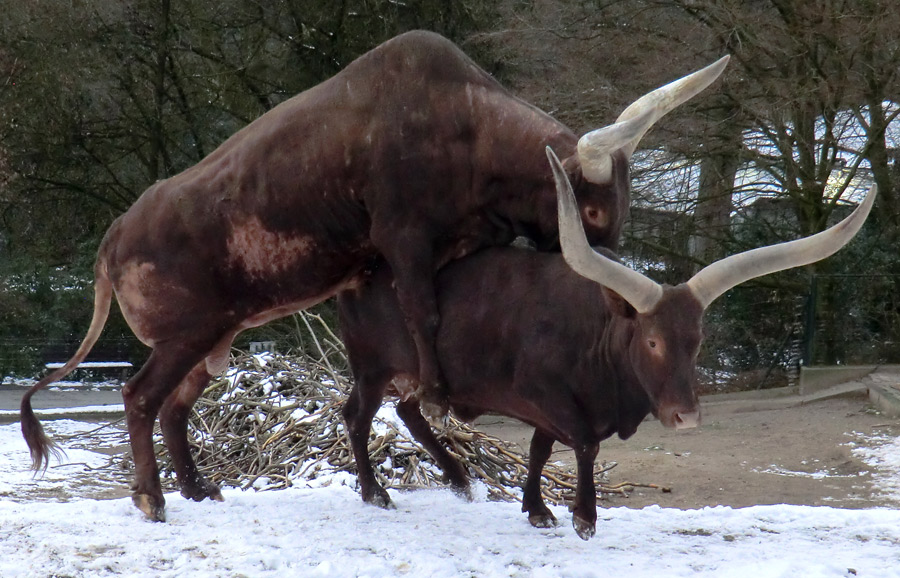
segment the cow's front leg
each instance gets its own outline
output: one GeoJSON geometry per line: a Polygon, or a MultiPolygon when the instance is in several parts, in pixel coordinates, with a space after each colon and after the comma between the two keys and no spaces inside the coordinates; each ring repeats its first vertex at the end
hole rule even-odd
{"type": "Polygon", "coordinates": [[[576,454],[577,474],[577,479],[575,500],[572,507],[574,528],[578,536],[584,540],[588,540],[594,535],[597,515],[596,506],[596,490],[593,477],[594,462],[598,452],[599,444],[594,442],[577,445],[574,449],[576,454]]]}
{"type": "Polygon", "coordinates": [[[468,476],[465,469],[461,463],[449,453],[447,449],[437,440],[429,424],[420,413],[419,406],[409,401],[402,401],[397,404],[396,409],[398,415],[402,420],[416,441],[418,441],[435,460],[444,473],[447,480],[453,487],[455,492],[470,501],[473,499],[469,484],[468,476]]]}
{"type": "Polygon", "coordinates": [[[527,513],[529,521],[533,526],[540,528],[550,528],[558,525],[558,521],[546,505],[541,494],[540,485],[543,468],[551,455],[554,439],[536,428],[531,441],[529,453],[529,462],[527,478],[523,492],[522,511],[527,513]]]}

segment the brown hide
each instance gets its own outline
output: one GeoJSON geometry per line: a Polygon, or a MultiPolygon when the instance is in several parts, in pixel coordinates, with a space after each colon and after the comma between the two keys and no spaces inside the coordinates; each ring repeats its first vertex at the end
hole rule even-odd
{"type": "MultiPolygon", "coordinates": [[[[452,408],[464,420],[489,412],[514,417],[534,426],[536,430],[523,506],[535,525],[545,525],[553,518],[540,497],[539,482],[542,467],[555,440],[574,448],[580,472],[574,522],[581,537],[592,535],[596,516],[592,469],[599,442],[616,433],[623,438],[631,436],[648,413],[655,413],[666,426],[679,426],[679,416],[695,416],[699,411],[693,388],[695,361],[701,338],[700,324],[703,310],[690,292],[674,287],[654,312],[639,315],[621,298],[575,273],[559,254],[541,253],[513,248],[490,248],[448,265],[438,275],[438,301],[442,320],[437,335],[437,349],[452,408]]],[[[383,264],[359,290],[343,292],[338,299],[341,328],[356,382],[345,409],[345,419],[358,468],[363,499],[386,507],[390,501],[371,473],[366,447],[372,418],[385,396],[417,368],[416,349],[405,333],[402,314],[391,286],[390,268],[383,264]]],[[[397,410],[412,432],[435,457],[456,487],[466,488],[465,473],[441,447],[414,407],[402,401],[397,410]]]]}
{"type": "MultiPolygon", "coordinates": [[[[137,336],[151,347],[162,341],[184,340],[188,329],[209,328],[209,334],[192,338],[205,348],[244,329],[320,302],[349,285],[379,252],[394,266],[402,305],[411,318],[414,337],[428,332],[427,318],[434,313],[431,277],[436,266],[486,245],[508,243],[516,234],[528,235],[544,246],[554,241],[556,233],[555,195],[542,148],[549,143],[564,156],[573,154],[576,136],[544,113],[510,95],[447,40],[428,33],[408,33],[359,58],[335,77],[289,100],[240,131],[195,167],[150,188],[111,228],[98,257],[107,264],[118,301],[137,336]]],[[[628,206],[627,182],[604,187],[585,184],[579,192],[587,211],[599,212],[602,227],[588,227],[592,242],[614,247],[628,206]]],[[[576,160],[569,160],[575,182],[579,182],[576,160]]]]}
{"type": "Polygon", "coordinates": [[[432,338],[438,321],[433,285],[434,270],[485,245],[506,244],[517,235],[531,236],[542,249],[552,247],[557,237],[556,193],[543,148],[549,145],[564,159],[592,242],[615,247],[628,206],[627,160],[621,155],[613,159],[619,176],[603,186],[583,181],[575,154],[577,136],[548,115],[511,95],[448,40],[427,32],[403,34],[362,56],[333,78],[279,105],[234,135],[196,166],[150,187],[109,229],[97,257],[95,314],[83,344],[65,367],[41,380],[22,399],[22,429],[38,469],[53,448],[31,409],[30,396],[75,368],[99,336],[113,293],[136,336],[153,349],[147,363],[123,388],[129,432],[135,459],[134,502],[152,519],[163,520],[164,508],[151,431],[157,414],[185,496],[198,500],[221,497],[218,489],[201,478],[191,457],[185,434],[188,411],[212,375],[225,368],[231,342],[238,332],[320,302],[355,285],[377,255],[393,267],[397,295],[416,347],[419,366],[412,374],[426,384],[439,381],[432,338]]]}

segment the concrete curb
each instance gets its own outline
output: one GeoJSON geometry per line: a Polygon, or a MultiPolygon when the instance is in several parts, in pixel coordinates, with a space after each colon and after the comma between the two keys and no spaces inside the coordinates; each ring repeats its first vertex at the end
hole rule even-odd
{"type": "Polygon", "coordinates": [[[885,414],[892,417],[900,417],[900,370],[895,366],[891,366],[878,369],[874,371],[862,381],[867,382],[870,400],[885,414]]]}
{"type": "MultiPolygon", "coordinates": [[[[815,388],[790,387],[701,396],[701,405],[705,413],[731,413],[770,410],[799,406],[821,400],[845,396],[868,396],[872,403],[888,416],[900,418],[900,366],[885,366],[871,368],[864,375],[837,385],[815,388]]],[[[62,390],[45,390],[36,395],[33,400],[35,411],[41,419],[85,419],[93,421],[115,421],[125,414],[119,389],[87,390],[74,388],[62,390]]],[[[19,421],[19,405],[26,388],[18,387],[0,386],[0,423],[10,423],[19,421]]]]}
{"type": "MultiPolygon", "coordinates": [[[[50,389],[38,392],[32,399],[32,405],[37,415],[42,419],[78,419],[92,421],[114,421],[124,415],[124,407],[120,389],[103,389],[68,388],[64,389],[50,389]]],[[[24,386],[0,386],[0,423],[11,423],[19,421],[19,410],[22,397],[27,390],[24,386]]]]}
{"type": "Polygon", "coordinates": [[[701,408],[706,414],[735,413],[781,409],[800,406],[823,400],[841,397],[859,397],[867,395],[868,386],[860,382],[851,382],[830,387],[809,394],[801,395],[797,387],[779,388],[734,394],[725,394],[706,396],[701,396],[701,408]]]}

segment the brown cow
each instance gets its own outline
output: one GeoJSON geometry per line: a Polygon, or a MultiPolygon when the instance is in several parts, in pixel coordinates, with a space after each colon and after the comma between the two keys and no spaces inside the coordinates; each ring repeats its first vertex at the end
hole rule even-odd
{"type": "Polygon", "coordinates": [[[419,383],[429,386],[439,379],[433,341],[438,317],[432,278],[441,265],[483,246],[508,243],[517,234],[531,237],[544,249],[557,242],[555,191],[541,151],[548,143],[564,153],[591,241],[614,247],[628,204],[626,184],[612,179],[614,165],[625,163],[647,128],[661,116],[714,81],[727,59],[643,97],[623,112],[618,123],[579,138],[548,115],[511,95],[446,39],[424,31],[401,35],[357,59],[333,78],[285,102],[242,129],[194,167],[150,187],[107,231],[95,263],[95,313],[83,343],[67,365],[38,382],[22,400],[22,429],[37,469],[54,449],[31,410],[31,394],[70,372],[86,355],[102,330],[113,294],[134,334],[153,350],[146,364],[123,388],[127,422],[135,463],[134,503],[153,520],[164,520],[164,504],[152,442],[152,428],[157,415],[185,497],[222,499],[220,490],[198,473],[186,439],[187,416],[212,375],[225,369],[232,340],[239,332],[316,304],[355,284],[379,254],[394,268],[397,294],[417,349],[419,383]],[[613,158],[610,151],[620,148],[626,153],[613,158]]]}
{"type": "MultiPolygon", "coordinates": [[[[541,497],[539,476],[556,440],[575,449],[578,473],[572,523],[579,536],[588,540],[595,532],[596,508],[593,468],[599,442],[615,434],[626,440],[650,412],[667,427],[695,427],[701,416],[694,388],[696,357],[702,340],[701,319],[706,306],[728,289],[748,279],[825,258],[849,241],[863,224],[875,198],[875,187],[852,215],[828,230],[808,238],[745,252],[712,264],[678,287],[662,286],[589,247],[578,219],[579,212],[562,166],[553,156],[554,170],[560,192],[560,227],[563,255],[510,248],[490,248],[449,264],[436,276],[441,320],[437,336],[437,350],[454,412],[467,421],[487,412],[511,416],[535,427],[522,506],[533,526],[546,527],[557,523],[541,497]]],[[[387,508],[393,506],[388,495],[375,478],[366,448],[372,420],[386,392],[408,393],[417,368],[415,347],[403,331],[402,315],[392,288],[390,269],[385,265],[374,272],[368,285],[338,296],[341,326],[356,384],[343,411],[358,471],[362,500],[387,508]]],[[[468,486],[466,471],[436,440],[414,401],[401,399],[396,410],[414,437],[431,453],[454,487],[465,493],[468,486]]]]}

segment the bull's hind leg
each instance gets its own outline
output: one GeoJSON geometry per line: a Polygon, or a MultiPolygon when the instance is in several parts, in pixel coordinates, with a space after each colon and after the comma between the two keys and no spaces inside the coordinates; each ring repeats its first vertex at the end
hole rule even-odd
{"type": "Polygon", "coordinates": [[[162,492],[152,436],[154,424],[158,413],[165,400],[203,356],[186,350],[158,346],[138,373],[128,381],[123,391],[126,419],[135,467],[135,480],[133,486],[133,502],[152,521],[165,521],[165,502],[162,492]]]}
{"type": "Polygon", "coordinates": [[[357,467],[361,496],[364,502],[386,509],[395,508],[386,490],[377,482],[368,451],[368,440],[373,419],[381,405],[388,380],[373,380],[365,378],[357,378],[357,383],[351,391],[342,411],[351,448],[357,467]]]}
{"type": "Polygon", "coordinates": [[[400,401],[397,405],[397,413],[413,436],[435,460],[444,473],[447,480],[457,493],[470,500],[472,499],[467,473],[463,467],[436,438],[430,425],[421,413],[418,402],[414,400],[400,401]]]}
{"type": "Polygon", "coordinates": [[[199,471],[191,454],[191,450],[187,435],[188,421],[192,408],[209,383],[211,377],[204,361],[191,370],[175,391],[168,396],[159,414],[159,420],[164,439],[174,466],[181,493],[185,498],[198,501],[208,498],[218,501],[223,501],[221,491],[217,485],[207,480],[199,471]]]}
{"type": "Polygon", "coordinates": [[[540,528],[550,528],[558,525],[558,521],[546,505],[543,499],[540,488],[542,471],[551,454],[553,445],[555,440],[542,431],[535,429],[530,445],[528,473],[523,493],[522,511],[527,513],[529,521],[533,526],[540,528]]]}

